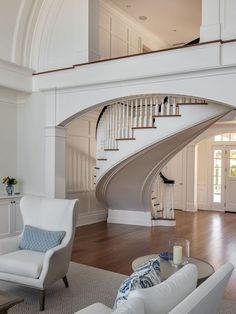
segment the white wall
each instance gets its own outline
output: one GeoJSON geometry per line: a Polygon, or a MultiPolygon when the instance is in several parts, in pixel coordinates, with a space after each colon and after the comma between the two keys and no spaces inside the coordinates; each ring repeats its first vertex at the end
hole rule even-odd
{"type": "Polygon", "coordinates": [[[45,138],[45,102],[44,95],[40,93],[35,93],[23,99],[21,104],[19,103],[17,107],[17,111],[18,115],[17,120],[17,137],[18,167],[18,171],[17,175],[20,180],[20,191],[23,193],[41,195],[45,195],[44,182],[45,138]]]}
{"type": "Polygon", "coordinates": [[[148,31],[143,27],[139,25],[126,16],[124,12],[121,11],[116,7],[103,1],[100,1],[99,12],[99,29],[98,33],[99,37],[99,51],[100,59],[103,59],[128,55],[134,54],[142,52],[142,48],[143,44],[153,50],[155,50],[168,47],[166,46],[168,45],[157,37],[159,36],[155,36],[148,31]]]}
{"type": "Polygon", "coordinates": [[[13,41],[15,26],[16,21],[18,13],[22,0],[1,0],[0,5],[1,3],[0,18],[0,39],[1,37],[0,46],[0,59],[11,61],[11,57],[13,41]]]}
{"type": "Polygon", "coordinates": [[[96,145],[95,132],[97,115],[92,116],[91,114],[88,114],[79,118],[70,123],[67,127],[66,146],[66,198],[79,198],[80,202],[79,206],[78,225],[81,225],[106,220],[107,216],[107,210],[105,205],[100,203],[96,198],[95,191],[95,183],[96,179],[94,176],[97,172],[94,168],[96,164],[96,145]]]}
{"type": "MultiPolygon", "coordinates": [[[[17,177],[17,113],[16,104],[12,103],[7,100],[2,99],[2,95],[0,90],[0,183],[0,194],[5,192],[5,186],[1,185],[3,176],[12,176],[17,177]]],[[[18,187],[14,188],[17,192],[18,187]]]]}

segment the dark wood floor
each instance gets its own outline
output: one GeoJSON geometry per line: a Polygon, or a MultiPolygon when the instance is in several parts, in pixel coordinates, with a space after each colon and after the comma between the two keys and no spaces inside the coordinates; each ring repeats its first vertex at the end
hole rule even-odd
{"type": "MultiPolygon", "coordinates": [[[[131,266],[132,261],[136,258],[143,255],[165,251],[168,247],[168,242],[170,238],[180,237],[189,239],[191,243],[191,256],[206,260],[210,263],[217,269],[226,262],[232,262],[236,267],[236,214],[199,211],[198,213],[180,212],[176,211],[177,227],[145,227],[115,224],[109,224],[103,222],[77,228],[72,257],[73,261],[100,268],[129,275],[132,271],[131,266]]],[[[230,299],[236,300],[236,271],[234,271],[229,284],[226,290],[225,296],[230,299]]]]}

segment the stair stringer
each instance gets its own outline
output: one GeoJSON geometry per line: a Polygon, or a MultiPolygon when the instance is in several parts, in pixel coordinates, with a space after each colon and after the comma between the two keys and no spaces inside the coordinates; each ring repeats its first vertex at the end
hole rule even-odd
{"type": "Polygon", "coordinates": [[[97,187],[97,195],[101,197],[105,200],[109,208],[113,210],[120,210],[150,213],[151,206],[150,201],[151,189],[153,181],[161,168],[178,152],[185,146],[220,118],[227,113],[222,113],[212,118],[179,132],[138,152],[126,160],[117,165],[108,171],[100,180],[97,187]],[[135,180],[135,174],[139,179],[139,186],[135,180]],[[146,163],[147,167],[144,168],[143,159],[146,159],[146,163]],[[134,180],[136,182],[135,188],[133,184],[134,180]],[[133,176],[128,176],[128,174],[133,173],[133,176]]]}

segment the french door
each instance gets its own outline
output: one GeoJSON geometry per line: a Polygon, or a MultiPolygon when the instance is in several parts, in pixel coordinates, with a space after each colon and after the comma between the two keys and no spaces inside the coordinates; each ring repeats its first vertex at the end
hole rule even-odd
{"type": "Polygon", "coordinates": [[[236,212],[236,146],[233,146],[229,145],[231,146],[226,146],[225,153],[225,159],[226,163],[225,172],[225,211],[229,211],[236,212]]]}
{"type": "Polygon", "coordinates": [[[213,147],[212,156],[213,161],[212,166],[212,209],[221,209],[227,211],[236,212],[236,145],[221,145],[213,147]]]}

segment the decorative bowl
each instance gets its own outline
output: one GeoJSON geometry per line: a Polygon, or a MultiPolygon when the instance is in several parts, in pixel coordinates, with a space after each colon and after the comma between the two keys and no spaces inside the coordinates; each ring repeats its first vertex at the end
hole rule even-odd
{"type": "Polygon", "coordinates": [[[162,252],[159,254],[160,258],[164,259],[166,261],[172,260],[173,258],[173,254],[169,252],[162,252]]]}

